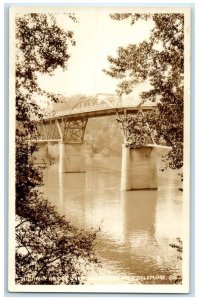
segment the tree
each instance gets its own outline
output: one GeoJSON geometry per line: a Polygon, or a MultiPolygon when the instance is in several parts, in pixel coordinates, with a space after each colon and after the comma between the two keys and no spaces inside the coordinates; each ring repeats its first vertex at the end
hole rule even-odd
{"type": "MultiPolygon", "coordinates": [[[[52,14],[28,14],[21,16],[16,16],[16,118],[17,125],[16,134],[16,253],[16,284],[79,284],[84,282],[84,271],[89,263],[97,263],[94,253],[94,247],[96,232],[87,232],[79,230],[67,222],[64,217],[59,216],[55,208],[45,199],[38,189],[43,184],[42,177],[42,170],[35,166],[33,162],[32,155],[37,150],[37,146],[30,143],[28,139],[36,130],[34,121],[34,117],[42,119],[43,113],[38,104],[33,101],[33,95],[44,95],[50,100],[57,101],[56,96],[40,89],[37,82],[37,73],[53,75],[53,71],[58,67],[67,69],[67,63],[70,56],[68,51],[70,43],[74,47],[73,31],[65,31],[58,27],[56,23],[56,17],[52,14]]],[[[76,21],[75,15],[67,14],[67,16],[74,21],[76,21]]]]}
{"type": "Polygon", "coordinates": [[[134,87],[143,82],[147,81],[151,84],[149,90],[141,94],[142,104],[146,99],[157,103],[157,109],[150,113],[147,117],[149,125],[156,133],[155,139],[157,143],[162,138],[166,141],[167,145],[172,147],[166,158],[168,166],[174,169],[180,169],[183,165],[183,128],[184,96],[183,92],[184,84],[184,15],[179,13],[165,14],[161,13],[149,14],[136,14],[126,13],[120,14],[111,14],[112,19],[122,21],[120,20],[129,19],[132,26],[137,20],[150,21],[155,24],[148,41],[144,41],[138,44],[130,44],[126,47],[119,47],[117,51],[117,57],[108,56],[108,60],[110,64],[110,69],[104,72],[114,78],[120,79],[117,91],[119,95],[132,93],[134,87]]]}

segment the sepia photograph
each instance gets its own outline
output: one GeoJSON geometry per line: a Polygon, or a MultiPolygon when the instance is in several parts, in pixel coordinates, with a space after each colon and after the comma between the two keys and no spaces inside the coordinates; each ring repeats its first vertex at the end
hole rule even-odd
{"type": "Polygon", "coordinates": [[[158,7],[81,5],[49,6],[11,6],[9,13],[9,245],[8,288],[10,292],[90,292],[125,293],[189,293],[190,181],[190,58],[191,12],[190,7],[158,7]]]}

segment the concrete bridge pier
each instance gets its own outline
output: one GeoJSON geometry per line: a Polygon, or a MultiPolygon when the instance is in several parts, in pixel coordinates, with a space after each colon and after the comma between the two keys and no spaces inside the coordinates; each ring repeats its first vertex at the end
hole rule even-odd
{"type": "Polygon", "coordinates": [[[85,160],[84,147],[84,143],[70,143],[60,142],[59,145],[59,172],[62,173],[81,173],[86,171],[85,160]]]}
{"type": "Polygon", "coordinates": [[[137,149],[129,149],[124,143],[122,146],[122,157],[121,180],[121,190],[127,191],[130,190],[155,189],[157,189],[157,167],[156,148],[152,146],[148,146],[137,149]]]}

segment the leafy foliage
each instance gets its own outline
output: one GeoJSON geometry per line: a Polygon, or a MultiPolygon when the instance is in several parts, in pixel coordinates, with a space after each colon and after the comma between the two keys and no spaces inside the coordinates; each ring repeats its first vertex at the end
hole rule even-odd
{"type": "Polygon", "coordinates": [[[68,43],[75,45],[73,38],[73,33],[70,31],[66,32],[57,26],[55,16],[51,14],[29,14],[16,17],[16,104],[16,119],[17,123],[16,136],[16,205],[17,213],[20,205],[31,199],[32,189],[42,184],[42,177],[41,170],[35,167],[31,159],[33,152],[37,150],[36,146],[29,143],[28,138],[35,130],[35,124],[33,120],[34,117],[43,118],[43,112],[40,107],[33,99],[33,95],[45,95],[50,100],[56,101],[55,95],[50,94],[45,91],[41,90],[37,83],[37,73],[47,73],[51,74],[58,67],[67,68],[67,62],[70,56],[68,53],[68,43]]]}
{"type": "MultiPolygon", "coordinates": [[[[176,250],[180,253],[184,252],[183,251],[183,247],[182,240],[179,238],[177,238],[177,243],[173,243],[169,244],[170,247],[175,248],[176,248],[176,250]]],[[[182,260],[182,256],[180,256],[182,255],[178,256],[178,259],[182,260]]]]}
{"type": "MultiPolygon", "coordinates": [[[[177,242],[175,243],[173,243],[169,244],[169,246],[177,250],[178,254],[177,258],[178,260],[182,260],[183,244],[181,239],[180,238],[176,238],[177,242]]],[[[177,278],[176,278],[174,283],[177,284],[182,284],[182,275],[177,275],[177,278]]]]}
{"type": "Polygon", "coordinates": [[[59,216],[55,208],[49,205],[48,201],[37,197],[34,202],[32,201],[27,207],[26,217],[17,217],[18,224],[16,227],[16,283],[23,284],[81,284],[86,280],[85,271],[88,270],[90,263],[99,263],[95,257],[93,240],[94,241],[97,233],[90,233],[77,229],[66,221],[64,217],[59,216]]]}
{"type": "Polygon", "coordinates": [[[132,92],[135,86],[143,82],[149,82],[151,87],[148,91],[141,93],[142,102],[149,100],[157,103],[157,108],[154,112],[151,124],[152,128],[156,131],[156,141],[164,139],[168,145],[173,147],[167,157],[167,162],[169,167],[178,169],[182,167],[183,163],[183,113],[184,101],[183,97],[184,79],[184,14],[163,14],[133,14],[129,13],[121,14],[111,14],[111,18],[115,20],[120,20],[129,19],[132,26],[137,20],[150,21],[154,23],[154,27],[151,33],[149,40],[145,40],[138,44],[131,44],[126,47],[119,47],[117,51],[117,57],[108,56],[108,60],[110,64],[110,69],[104,71],[110,76],[121,80],[118,86],[117,94],[128,94],[132,92]]]}
{"type": "MultiPolygon", "coordinates": [[[[66,32],[57,26],[55,16],[51,14],[29,14],[21,16],[16,16],[16,122],[16,217],[17,221],[16,230],[16,284],[79,284],[84,282],[84,267],[89,263],[97,261],[94,255],[94,243],[96,233],[90,233],[79,230],[67,222],[64,217],[59,216],[55,207],[51,206],[49,203],[37,189],[43,184],[42,177],[42,170],[34,165],[32,155],[37,150],[37,146],[32,144],[28,141],[30,134],[34,133],[35,127],[32,117],[43,118],[43,112],[39,106],[33,99],[33,95],[44,95],[50,100],[57,101],[57,97],[45,91],[41,90],[37,83],[37,73],[53,75],[53,71],[58,67],[67,69],[67,62],[70,56],[68,51],[70,43],[73,47],[75,44],[71,30],[66,32]]],[[[76,21],[75,15],[67,15],[74,21],[76,21]]]]}
{"type": "Polygon", "coordinates": [[[118,122],[121,123],[121,126],[124,132],[126,141],[126,145],[128,148],[132,148],[136,149],[139,148],[144,147],[148,144],[152,144],[153,143],[153,139],[151,130],[150,130],[148,125],[147,114],[145,114],[141,111],[137,111],[139,112],[135,115],[124,115],[117,119],[118,122]]]}

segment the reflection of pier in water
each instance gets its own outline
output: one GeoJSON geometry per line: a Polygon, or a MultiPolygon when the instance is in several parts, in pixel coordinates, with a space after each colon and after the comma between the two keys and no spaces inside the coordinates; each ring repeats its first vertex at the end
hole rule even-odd
{"type": "MultiPolygon", "coordinates": [[[[59,212],[75,225],[78,227],[88,229],[93,228],[100,229],[98,236],[97,250],[104,264],[108,266],[108,270],[116,269],[119,277],[122,274],[128,274],[128,276],[159,275],[169,275],[174,267],[176,258],[175,251],[168,245],[171,242],[165,228],[162,236],[162,226],[167,227],[167,218],[171,204],[178,219],[179,213],[179,202],[176,197],[176,192],[170,196],[165,189],[157,191],[148,190],[138,191],[119,191],[118,187],[120,180],[120,174],[118,167],[121,161],[117,159],[117,163],[112,165],[112,171],[100,164],[100,160],[91,165],[86,173],[79,174],[75,173],[71,174],[66,173],[57,175],[58,169],[57,165],[51,166],[49,177],[45,175],[47,193],[50,201],[58,207],[59,212]],[[164,216],[164,225],[159,217],[159,209],[164,216]],[[169,201],[164,199],[165,194],[169,201]],[[165,207],[167,211],[165,215],[165,207]]],[[[179,228],[177,219],[176,221],[176,228],[179,228]]]]}
{"type": "Polygon", "coordinates": [[[155,233],[155,218],[157,199],[157,191],[145,190],[141,191],[133,191],[121,192],[121,202],[123,214],[124,242],[130,245],[134,245],[138,243],[137,238],[137,234],[139,231],[139,238],[143,237],[143,239],[139,241],[142,242],[142,247],[144,241],[150,243],[150,239],[154,239],[155,233]]]}
{"type": "MultiPolygon", "coordinates": [[[[155,261],[158,258],[156,249],[158,243],[155,239],[155,220],[157,196],[157,191],[142,191],[120,192],[110,188],[110,182],[114,183],[111,175],[106,172],[102,172],[96,175],[95,180],[93,180],[91,171],[86,174],[65,174],[61,176],[59,181],[60,199],[59,207],[62,214],[67,214],[69,210],[74,223],[77,218],[77,213],[81,212],[78,218],[81,224],[83,223],[86,228],[100,226],[104,235],[98,234],[100,249],[97,249],[102,260],[105,260],[111,266],[112,263],[117,264],[117,268],[121,273],[125,272],[130,274],[132,273],[137,276],[144,275],[148,275],[153,269],[152,273],[161,275],[161,271],[158,267],[154,269],[155,261]],[[101,205],[96,205],[99,200],[101,204],[99,196],[102,190],[107,190],[109,186],[110,199],[114,194],[121,197],[117,199],[120,201],[120,214],[116,213],[114,207],[108,204],[108,198],[102,210],[101,205]],[[70,190],[73,200],[73,209],[69,208],[67,204],[69,196],[66,196],[66,190],[70,190]],[[102,175],[108,177],[103,182],[99,180],[102,175]],[[81,190],[81,201],[76,201],[79,197],[79,190],[81,190]],[[96,201],[94,209],[92,201],[96,201]],[[110,241],[107,247],[107,239],[110,241]],[[123,259],[118,259],[121,255],[123,259]]],[[[117,181],[117,177],[114,179],[117,181]]]]}

